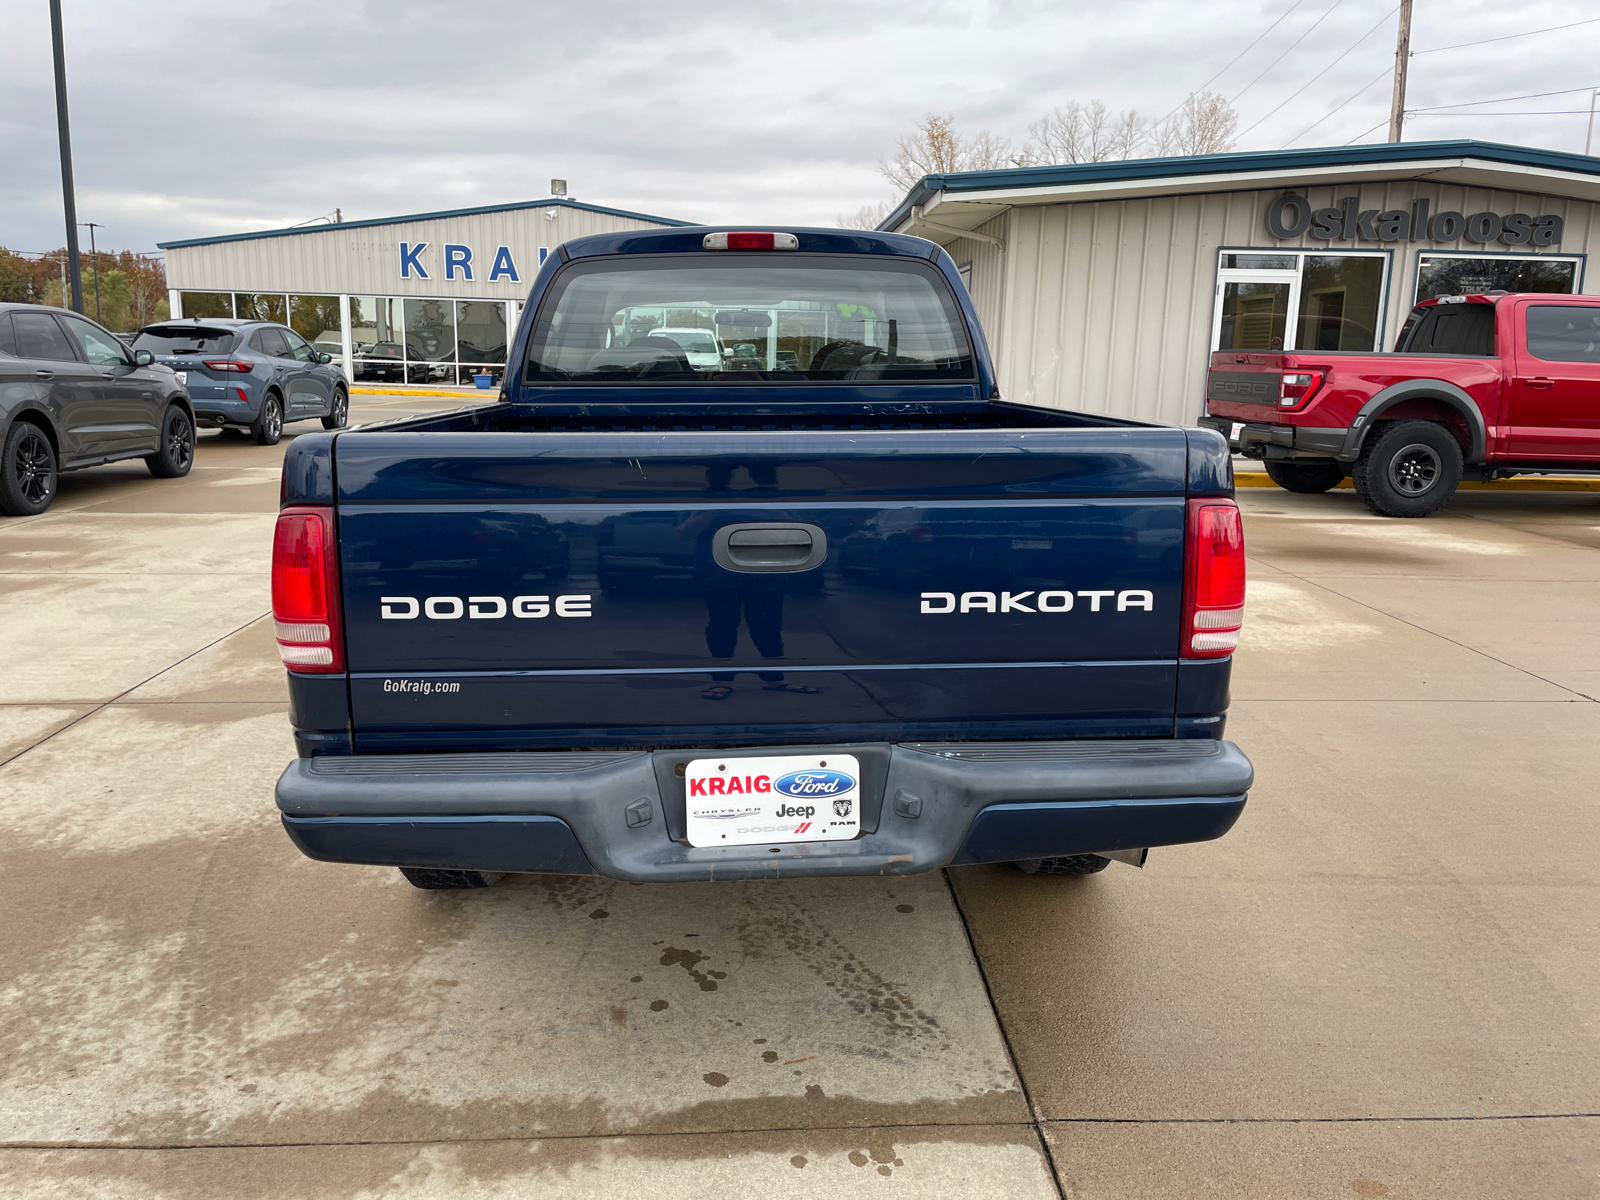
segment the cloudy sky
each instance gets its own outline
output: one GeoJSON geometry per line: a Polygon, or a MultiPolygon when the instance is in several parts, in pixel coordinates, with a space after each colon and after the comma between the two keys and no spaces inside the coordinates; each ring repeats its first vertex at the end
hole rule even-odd
{"type": "MultiPolygon", "coordinates": [[[[1207,82],[1237,105],[1241,150],[1384,140],[1395,31],[1394,0],[1121,0],[1120,4],[944,0],[677,0],[673,3],[350,0],[266,0],[248,5],[182,0],[63,0],[80,219],[102,222],[101,245],[147,250],[162,240],[285,226],[334,212],[355,219],[542,197],[552,176],[568,178],[575,199],[690,220],[824,223],[891,195],[875,165],[926,111],[951,112],[962,130],[1026,139],[1028,124],[1059,103],[1092,99],[1161,116],[1207,82]]],[[[1471,137],[1580,152],[1584,144],[1588,91],[1500,102],[1500,98],[1600,85],[1600,17],[1591,0],[1417,0],[1408,108],[1496,101],[1413,119],[1407,140],[1471,137]],[[1587,20],[1574,28],[1431,53],[1438,48],[1587,20]]],[[[8,48],[0,88],[0,245],[37,252],[63,243],[47,2],[0,0],[0,31],[8,48]]]]}

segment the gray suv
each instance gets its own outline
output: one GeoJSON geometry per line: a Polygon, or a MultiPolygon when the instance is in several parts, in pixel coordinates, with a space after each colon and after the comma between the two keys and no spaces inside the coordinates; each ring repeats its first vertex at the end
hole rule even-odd
{"type": "Polygon", "coordinates": [[[6,303],[0,307],[0,514],[24,516],[45,512],[54,498],[59,473],[130,458],[143,458],[154,476],[171,478],[188,474],[194,460],[195,420],[185,389],[173,371],[155,364],[151,353],[128,349],[112,332],[78,314],[44,306],[6,303]]]}
{"type": "Polygon", "coordinates": [[[133,344],[136,351],[149,351],[157,362],[173,369],[186,386],[200,425],[249,429],[257,444],[276,445],[286,422],[320,417],[325,429],[342,429],[347,422],[349,386],[342,369],[293,330],[279,324],[246,320],[197,318],[164,322],[142,328],[133,344]]]}

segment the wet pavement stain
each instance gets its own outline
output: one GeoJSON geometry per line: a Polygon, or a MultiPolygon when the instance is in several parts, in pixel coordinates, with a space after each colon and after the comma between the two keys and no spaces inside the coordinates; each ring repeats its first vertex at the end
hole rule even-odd
{"type": "Polygon", "coordinates": [[[717,991],[719,981],[727,978],[726,972],[711,970],[702,972],[697,969],[697,964],[708,959],[709,955],[694,951],[669,947],[661,955],[659,962],[662,966],[681,965],[695,981],[701,990],[706,992],[717,991]]]}

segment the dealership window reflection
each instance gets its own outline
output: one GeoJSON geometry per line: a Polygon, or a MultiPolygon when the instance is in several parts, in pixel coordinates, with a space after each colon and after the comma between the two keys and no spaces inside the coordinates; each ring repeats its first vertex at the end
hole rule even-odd
{"type": "Polygon", "coordinates": [[[1420,301],[1443,295],[1481,294],[1492,291],[1557,293],[1570,294],[1577,291],[1579,260],[1545,255],[1524,257],[1498,254],[1469,255],[1457,254],[1422,254],[1419,259],[1416,300],[1420,301]]]}

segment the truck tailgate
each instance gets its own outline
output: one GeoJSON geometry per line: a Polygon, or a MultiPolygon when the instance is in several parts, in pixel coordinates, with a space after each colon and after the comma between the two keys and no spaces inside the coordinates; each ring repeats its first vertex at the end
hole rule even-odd
{"type": "Polygon", "coordinates": [[[364,433],[335,442],[340,562],[354,734],[360,751],[796,743],[879,738],[1155,737],[1172,735],[1182,592],[1187,442],[1181,429],[1085,429],[792,433],[364,433]],[[733,570],[717,535],[731,526],[765,527],[812,540],[821,564],[805,570],[733,570]]]}

